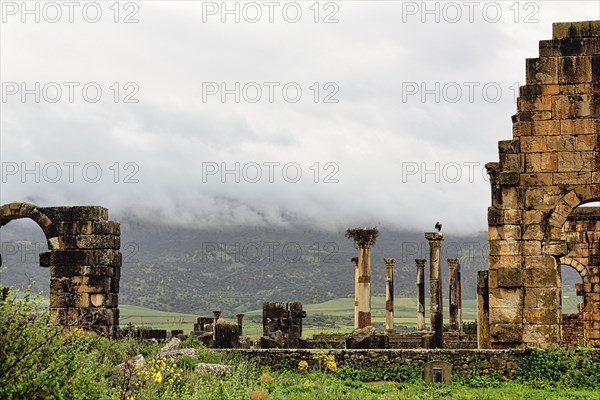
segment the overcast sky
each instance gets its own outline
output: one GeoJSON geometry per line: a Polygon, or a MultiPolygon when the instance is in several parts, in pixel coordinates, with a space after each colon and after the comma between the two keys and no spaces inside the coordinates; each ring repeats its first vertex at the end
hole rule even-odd
{"type": "Polygon", "coordinates": [[[132,2],[28,2],[26,11],[21,2],[2,1],[1,48],[0,60],[2,88],[0,150],[2,169],[0,202],[29,201],[43,206],[92,204],[108,207],[111,213],[133,212],[142,217],[153,215],[168,223],[202,227],[307,225],[326,230],[366,224],[403,229],[430,230],[438,219],[451,231],[465,233],[486,229],[486,210],[491,201],[484,163],[497,160],[497,141],[511,139],[511,115],[516,112],[515,91],[525,80],[525,59],[537,57],[539,40],[551,39],[552,22],[600,19],[600,1],[589,1],[481,2],[404,2],[399,1],[265,2],[136,1],[132,2]]]}

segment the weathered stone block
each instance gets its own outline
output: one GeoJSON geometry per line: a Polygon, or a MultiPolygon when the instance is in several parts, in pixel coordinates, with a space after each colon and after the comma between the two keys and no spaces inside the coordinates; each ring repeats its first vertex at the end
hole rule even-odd
{"type": "Polygon", "coordinates": [[[560,321],[561,312],[554,307],[552,308],[524,308],[523,313],[523,321],[532,324],[542,324],[546,325],[551,324],[558,324],[560,321]]]}
{"type": "Polygon", "coordinates": [[[561,242],[550,242],[544,243],[543,249],[543,254],[549,255],[558,256],[564,255],[568,253],[568,250],[567,243],[563,241],[559,241],[561,242]]]}
{"type": "Polygon", "coordinates": [[[552,185],[553,175],[552,173],[525,173],[520,175],[520,180],[519,185],[524,186],[547,186],[552,185]]]}
{"type": "Polygon", "coordinates": [[[546,138],[547,150],[554,152],[554,151],[559,152],[569,152],[574,150],[576,146],[576,141],[577,137],[570,135],[560,135],[558,136],[550,136],[546,138]]]}
{"type": "Polygon", "coordinates": [[[493,226],[502,225],[503,223],[503,215],[502,210],[493,207],[489,207],[488,210],[488,225],[493,226]]]}
{"type": "Polygon", "coordinates": [[[515,268],[520,267],[521,263],[521,255],[504,255],[500,256],[496,255],[488,256],[489,264],[490,269],[515,268]]]}
{"type": "Polygon", "coordinates": [[[515,137],[524,136],[528,136],[532,134],[532,127],[533,123],[530,121],[525,121],[523,122],[515,122],[512,127],[513,135],[515,137]]]}
{"type": "Polygon", "coordinates": [[[89,233],[98,234],[107,234],[120,236],[120,224],[112,221],[94,221],[92,227],[92,232],[89,233]]]}
{"type": "Polygon", "coordinates": [[[115,235],[105,235],[95,234],[93,235],[64,235],[65,245],[66,249],[115,249],[115,235]]]}
{"type": "Polygon", "coordinates": [[[503,171],[508,172],[521,172],[522,167],[521,156],[518,154],[500,154],[499,159],[500,157],[500,164],[503,171]]]}
{"type": "Polygon", "coordinates": [[[519,255],[520,251],[519,242],[512,240],[511,241],[507,240],[499,240],[495,241],[489,241],[489,255],[519,255]]]}
{"type": "MultiPolygon", "coordinates": [[[[490,308],[508,308],[521,309],[523,306],[523,299],[524,293],[522,288],[513,287],[507,288],[498,287],[500,288],[494,289],[490,288],[489,293],[489,300],[490,308]]],[[[499,273],[502,270],[498,270],[499,273]]]]}
{"type": "Polygon", "coordinates": [[[522,96],[517,99],[517,108],[519,112],[528,111],[543,111],[545,110],[550,111],[552,102],[551,100],[551,96],[538,95],[536,96],[522,96]]]}
{"type": "Polygon", "coordinates": [[[525,111],[519,113],[514,116],[513,121],[514,122],[531,121],[535,121],[548,120],[552,119],[552,111],[525,111]]]}
{"type": "Polygon", "coordinates": [[[592,37],[592,21],[583,21],[581,22],[563,22],[553,23],[553,39],[575,38],[586,37],[592,37]]]}
{"type": "Polygon", "coordinates": [[[546,57],[542,58],[526,59],[526,81],[528,85],[550,84],[554,84],[558,83],[558,77],[557,58],[553,57],[546,57]]]}
{"type": "Polygon", "coordinates": [[[552,181],[554,185],[577,185],[592,184],[592,175],[591,171],[589,172],[561,172],[553,173],[552,176],[553,177],[552,181]]]}
{"type": "Polygon", "coordinates": [[[575,119],[571,120],[560,120],[561,128],[561,134],[567,134],[571,135],[574,134],[585,135],[594,134],[596,131],[595,123],[594,119],[575,119]]]}
{"type": "Polygon", "coordinates": [[[555,262],[553,258],[549,256],[543,255],[532,255],[523,257],[524,264],[524,268],[535,269],[551,269],[555,268],[555,262]]]}
{"type": "Polygon", "coordinates": [[[521,272],[520,268],[504,268],[498,270],[498,287],[518,287],[522,285],[521,272]]]}
{"type": "Polygon", "coordinates": [[[93,293],[89,294],[90,302],[91,306],[98,307],[104,307],[113,308],[117,307],[118,303],[118,295],[111,293],[93,293]]]}
{"type": "Polygon", "coordinates": [[[556,287],[559,283],[559,276],[555,270],[543,269],[525,269],[523,272],[523,282],[526,287],[556,287]]]}
{"type": "Polygon", "coordinates": [[[523,329],[523,324],[490,324],[490,335],[493,341],[501,343],[520,343],[522,339],[523,329]]]}
{"type": "Polygon", "coordinates": [[[519,183],[519,173],[517,172],[500,172],[498,176],[498,184],[503,185],[515,185],[519,183]]]}
{"type": "Polygon", "coordinates": [[[577,137],[575,146],[575,150],[582,151],[592,151],[597,149],[597,140],[594,136],[590,135],[581,135],[577,137]]]}
{"type": "Polygon", "coordinates": [[[521,151],[524,153],[539,153],[547,151],[547,143],[546,145],[547,138],[544,136],[530,136],[526,137],[521,137],[521,151]]]}
{"type": "Polygon", "coordinates": [[[525,230],[523,234],[523,239],[526,240],[533,240],[540,241],[544,239],[544,233],[541,228],[542,227],[538,224],[534,224],[530,225],[526,225],[525,230]]]}
{"type": "Polygon", "coordinates": [[[506,308],[490,307],[489,316],[491,322],[498,324],[518,324],[522,322],[523,316],[523,312],[522,308],[516,308],[514,307],[506,308]]]}
{"type": "Polygon", "coordinates": [[[521,211],[518,209],[505,209],[502,211],[503,217],[503,223],[507,225],[516,225],[520,224],[521,220],[521,211]]]}
{"type": "Polygon", "coordinates": [[[525,163],[525,172],[542,172],[542,168],[541,157],[543,153],[528,153],[526,154],[525,163]]]}
{"type": "Polygon", "coordinates": [[[541,241],[535,240],[527,240],[522,242],[523,244],[523,250],[521,254],[526,255],[540,255],[541,253],[541,241]]]}
{"type": "Polygon", "coordinates": [[[75,207],[70,207],[72,212],[71,217],[72,220],[83,221],[99,221],[108,220],[108,211],[106,208],[97,206],[73,206],[75,207]]]}
{"type": "Polygon", "coordinates": [[[514,139],[510,140],[506,140],[500,141],[498,143],[499,153],[502,154],[518,154],[520,150],[520,143],[519,139],[514,139]]]}
{"type": "Polygon", "coordinates": [[[587,56],[566,56],[558,58],[559,61],[558,66],[558,78],[559,84],[567,84],[587,82],[592,82],[592,76],[591,57],[587,56]]]}
{"type": "Polygon", "coordinates": [[[552,344],[560,343],[560,329],[559,325],[543,325],[523,324],[523,342],[536,347],[546,347],[552,344]]]}

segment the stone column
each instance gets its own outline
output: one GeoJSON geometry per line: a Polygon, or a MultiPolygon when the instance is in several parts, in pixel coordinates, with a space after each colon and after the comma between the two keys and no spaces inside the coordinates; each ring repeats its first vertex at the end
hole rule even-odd
{"type": "Polygon", "coordinates": [[[237,319],[237,323],[238,325],[239,335],[242,336],[243,334],[243,320],[244,314],[238,314],[236,315],[237,319]]]}
{"type": "Polygon", "coordinates": [[[384,258],[384,261],[386,269],[386,332],[391,333],[395,332],[394,327],[394,292],[393,271],[393,267],[395,262],[395,258],[384,258]]]}
{"type": "Polygon", "coordinates": [[[354,285],[354,289],[355,293],[354,298],[354,329],[358,328],[358,303],[359,281],[358,257],[353,257],[351,260],[354,265],[355,272],[354,285]]]}
{"type": "Polygon", "coordinates": [[[417,331],[423,331],[426,329],[425,320],[425,282],[424,275],[425,265],[426,259],[415,259],[416,264],[417,268],[417,331]]]}
{"type": "Polygon", "coordinates": [[[463,333],[462,332],[463,328],[462,309],[462,289],[460,264],[459,262],[457,269],[456,276],[457,274],[457,292],[458,296],[457,313],[457,320],[459,332],[463,333]]]}
{"type": "Polygon", "coordinates": [[[488,271],[478,271],[477,280],[477,339],[478,349],[487,349],[491,348],[490,338],[489,311],[489,296],[488,275],[488,271]]]}
{"type": "Polygon", "coordinates": [[[441,280],[441,250],[443,238],[443,234],[439,232],[429,232],[424,234],[429,243],[430,249],[430,318],[431,330],[433,331],[432,348],[443,348],[443,306],[441,280]]]}
{"type": "Polygon", "coordinates": [[[220,317],[221,311],[213,311],[214,316],[213,329],[213,333],[214,347],[218,347],[216,345],[217,335],[216,330],[217,332],[217,322],[220,317]]]}
{"type": "Polygon", "coordinates": [[[348,229],[345,236],[353,239],[358,247],[358,271],[359,275],[358,280],[358,330],[371,325],[371,280],[370,251],[371,247],[374,243],[379,232],[376,228],[369,229],[365,228],[357,228],[353,229],[348,229]]]}
{"type": "Polygon", "coordinates": [[[458,320],[459,299],[460,295],[459,290],[459,264],[458,259],[454,258],[447,259],[449,274],[449,331],[461,331],[460,326],[458,320]]]}

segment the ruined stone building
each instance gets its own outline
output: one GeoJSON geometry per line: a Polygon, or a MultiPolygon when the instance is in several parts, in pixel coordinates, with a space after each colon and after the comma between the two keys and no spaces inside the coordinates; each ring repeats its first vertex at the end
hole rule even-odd
{"type": "Polygon", "coordinates": [[[28,203],[14,202],[0,207],[0,228],[15,219],[28,218],[34,221],[42,230],[47,240],[49,252],[40,255],[40,266],[50,268],[50,311],[62,326],[77,326],[92,330],[110,337],[116,337],[119,321],[118,298],[120,274],[122,259],[120,251],[120,224],[108,220],[108,209],[95,206],[51,207],[42,208],[28,203]]]}
{"type": "Polygon", "coordinates": [[[561,301],[561,268],[574,268],[579,272],[581,283],[577,289],[582,298],[580,320],[584,345],[600,347],[600,271],[598,219],[600,215],[597,209],[576,208],[584,204],[600,200],[600,67],[600,21],[554,23],[553,38],[539,42],[539,57],[526,60],[526,84],[520,88],[516,114],[513,118],[513,139],[499,142],[499,162],[487,164],[492,190],[492,204],[488,211],[489,254],[487,276],[480,274],[478,293],[479,297],[480,347],[500,348],[550,345],[563,342],[563,324],[561,301]]]}

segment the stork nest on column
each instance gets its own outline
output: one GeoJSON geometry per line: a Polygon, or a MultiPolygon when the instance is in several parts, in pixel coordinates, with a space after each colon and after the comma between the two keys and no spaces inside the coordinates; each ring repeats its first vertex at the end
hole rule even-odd
{"type": "Polygon", "coordinates": [[[349,238],[354,240],[356,244],[360,247],[369,247],[375,244],[376,239],[380,231],[376,227],[370,228],[364,228],[351,228],[346,231],[345,237],[349,238]]]}

